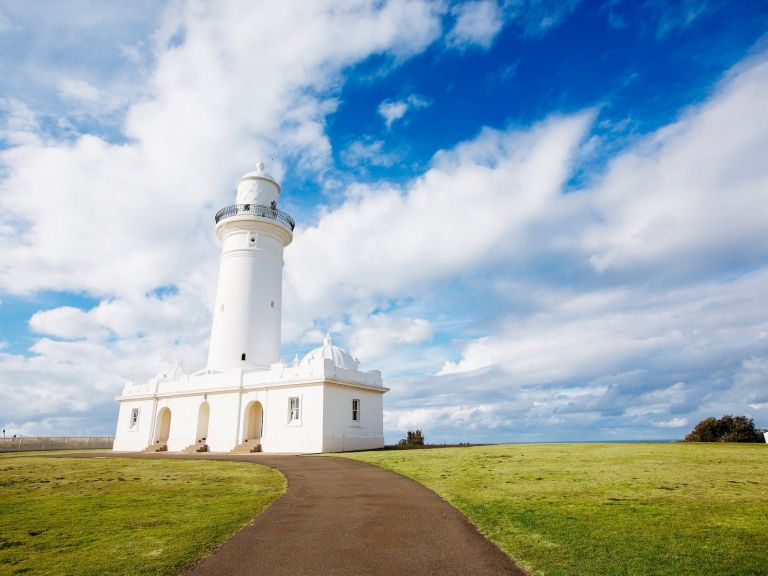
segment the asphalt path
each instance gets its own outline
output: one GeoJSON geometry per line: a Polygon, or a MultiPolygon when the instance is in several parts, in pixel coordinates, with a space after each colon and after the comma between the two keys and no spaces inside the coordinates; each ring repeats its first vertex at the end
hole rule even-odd
{"type": "MultiPolygon", "coordinates": [[[[256,463],[275,468],[286,476],[288,483],[287,492],[256,518],[204,559],[185,573],[190,576],[216,575],[311,576],[385,576],[511,575],[522,576],[527,574],[498,548],[484,537],[455,509],[429,489],[401,475],[361,462],[337,457],[282,455],[156,454],[110,453],[114,457],[233,460],[256,463]]],[[[86,455],[104,457],[103,453],[86,455]]]]}

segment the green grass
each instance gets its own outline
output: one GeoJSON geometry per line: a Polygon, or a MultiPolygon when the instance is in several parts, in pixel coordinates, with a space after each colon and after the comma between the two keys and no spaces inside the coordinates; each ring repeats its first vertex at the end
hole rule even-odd
{"type": "Polygon", "coordinates": [[[696,575],[768,575],[768,447],[764,445],[713,445],[678,443],[658,444],[511,445],[405,451],[377,451],[345,455],[393,470],[425,484],[463,512],[483,533],[535,575],[696,575]]]}
{"type": "Polygon", "coordinates": [[[21,574],[50,575],[127,575],[176,574],[201,558],[263,510],[286,490],[286,481],[277,471],[261,466],[236,462],[57,458],[18,458],[1,456],[0,461],[0,575],[21,574]]]}
{"type": "Polygon", "coordinates": [[[113,453],[111,449],[92,448],[86,448],[82,449],[63,449],[39,451],[18,451],[0,452],[0,458],[6,458],[25,457],[45,455],[64,455],[76,453],[78,454],[85,453],[102,453],[109,454],[113,453]]]}

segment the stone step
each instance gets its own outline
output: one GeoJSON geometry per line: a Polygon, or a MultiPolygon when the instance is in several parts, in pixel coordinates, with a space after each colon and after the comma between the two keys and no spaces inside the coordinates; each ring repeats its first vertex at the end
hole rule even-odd
{"type": "Polygon", "coordinates": [[[229,452],[235,454],[243,454],[261,452],[262,450],[261,443],[258,441],[245,441],[234,448],[229,452]]]}
{"type": "Polygon", "coordinates": [[[205,439],[203,439],[198,441],[194,444],[189,445],[180,452],[185,453],[195,453],[208,452],[209,450],[208,446],[205,442],[205,439]]]}
{"type": "Polygon", "coordinates": [[[164,452],[168,450],[167,444],[163,443],[156,442],[156,443],[150,445],[141,452],[145,453],[149,453],[164,452]]]}

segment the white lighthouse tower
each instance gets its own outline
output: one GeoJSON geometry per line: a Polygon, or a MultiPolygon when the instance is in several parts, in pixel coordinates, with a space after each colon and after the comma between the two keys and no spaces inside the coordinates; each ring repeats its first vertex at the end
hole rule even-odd
{"type": "Polygon", "coordinates": [[[216,215],[216,236],[223,243],[207,368],[213,372],[239,368],[267,369],[280,359],[283,249],[292,242],[294,223],[292,218],[277,208],[280,186],[272,177],[264,172],[264,163],[258,162],[256,170],[244,175],[237,183],[237,204],[223,209],[216,215]]]}
{"type": "Polygon", "coordinates": [[[236,203],[215,214],[215,234],[222,244],[222,249],[207,368],[191,374],[184,374],[179,363],[142,384],[127,382],[118,398],[120,408],[114,445],[115,451],[250,452],[282,452],[305,453],[369,449],[383,446],[383,396],[386,391],[379,370],[360,371],[358,360],[334,344],[329,334],[318,347],[290,364],[280,360],[283,251],[293,240],[294,220],[277,208],[281,187],[264,169],[263,163],[258,163],[257,169],[244,175],[237,183],[236,203]]]}

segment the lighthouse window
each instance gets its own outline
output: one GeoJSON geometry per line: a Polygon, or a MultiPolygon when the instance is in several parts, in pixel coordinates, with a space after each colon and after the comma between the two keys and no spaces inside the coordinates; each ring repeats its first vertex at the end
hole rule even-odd
{"type": "Polygon", "coordinates": [[[242,353],[241,358],[242,361],[245,361],[246,359],[246,353],[242,353]]]}
{"type": "Polygon", "coordinates": [[[360,418],[360,400],[358,399],[353,399],[352,402],[352,420],[358,422],[359,422],[360,418]]]}
{"type": "Polygon", "coordinates": [[[271,301],[270,305],[272,309],[273,307],[274,309],[274,301],[271,301]]]}
{"type": "Polygon", "coordinates": [[[130,419],[129,424],[129,429],[132,430],[136,429],[138,425],[139,417],[139,408],[133,408],[132,410],[130,419]]]}
{"type": "Polygon", "coordinates": [[[300,418],[300,397],[289,397],[289,422],[298,421],[300,418]]]}

